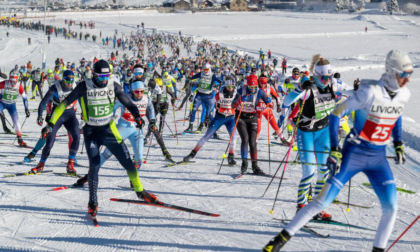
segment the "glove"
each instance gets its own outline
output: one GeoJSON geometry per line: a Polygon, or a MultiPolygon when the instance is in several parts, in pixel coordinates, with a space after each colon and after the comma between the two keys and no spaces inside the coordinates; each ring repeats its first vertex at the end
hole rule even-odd
{"type": "MultiPolygon", "coordinates": [[[[51,114],[47,114],[45,120],[47,123],[49,122],[51,118],[51,114]]],[[[82,115],[82,117],[83,117],[83,116],[82,115]]],[[[82,119],[83,121],[83,118],[82,119]]]]}
{"type": "Polygon", "coordinates": [[[28,109],[25,109],[26,118],[29,118],[30,117],[30,113],[28,109]]]}
{"type": "Polygon", "coordinates": [[[358,77],[355,81],[354,79],[354,85],[353,88],[354,86],[354,91],[357,91],[358,90],[360,81],[358,77]]]}
{"type": "Polygon", "coordinates": [[[171,104],[174,105],[175,103],[175,98],[172,98],[171,100],[171,104]]]}
{"type": "Polygon", "coordinates": [[[42,129],[41,134],[42,139],[46,139],[51,133],[54,126],[54,124],[50,122],[46,125],[48,126],[46,126],[42,129]]]}
{"type": "Polygon", "coordinates": [[[154,132],[155,131],[157,131],[157,127],[155,123],[155,120],[151,120],[149,125],[149,129],[154,132]]]}
{"type": "Polygon", "coordinates": [[[37,122],[39,126],[42,126],[43,122],[43,120],[42,116],[38,116],[37,118],[37,122]]]}
{"type": "Polygon", "coordinates": [[[275,105],[271,102],[267,104],[268,109],[269,108],[273,108],[274,106],[275,105]]]}
{"type": "Polygon", "coordinates": [[[189,100],[191,103],[193,100],[193,95],[190,95],[189,100]]]}
{"type": "Polygon", "coordinates": [[[306,80],[301,86],[302,89],[305,90],[309,90],[311,86],[313,83],[312,81],[306,80]]]}
{"type": "Polygon", "coordinates": [[[339,172],[342,156],[341,150],[337,147],[336,148],[332,148],[332,150],[327,160],[327,165],[330,175],[330,177],[332,177],[339,172]]]}
{"type": "Polygon", "coordinates": [[[277,113],[280,113],[281,111],[281,107],[278,103],[277,108],[277,113]]]}
{"type": "Polygon", "coordinates": [[[402,141],[396,141],[398,142],[394,142],[394,145],[396,157],[395,158],[396,164],[404,164],[405,162],[405,154],[402,141]]]}
{"type": "Polygon", "coordinates": [[[137,117],[135,120],[137,125],[135,126],[138,128],[142,129],[145,123],[145,122],[141,117],[137,117]]]}

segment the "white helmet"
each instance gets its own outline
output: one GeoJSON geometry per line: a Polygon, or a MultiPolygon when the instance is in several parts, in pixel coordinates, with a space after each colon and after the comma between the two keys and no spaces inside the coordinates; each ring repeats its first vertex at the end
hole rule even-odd
{"type": "Polygon", "coordinates": [[[208,63],[206,63],[203,67],[204,76],[205,75],[210,75],[211,73],[211,65],[208,63]]]}

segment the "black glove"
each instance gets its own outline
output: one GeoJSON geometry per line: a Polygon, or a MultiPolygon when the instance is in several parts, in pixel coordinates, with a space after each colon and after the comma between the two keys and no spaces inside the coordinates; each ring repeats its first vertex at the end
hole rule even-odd
{"type": "MultiPolygon", "coordinates": [[[[51,114],[47,114],[45,120],[47,123],[50,121],[52,115],[51,114]]],[[[82,119],[83,121],[83,118],[82,119]]]]}
{"type": "Polygon", "coordinates": [[[42,116],[38,116],[37,118],[37,122],[39,126],[42,126],[43,122],[43,120],[42,116]]]}
{"type": "Polygon", "coordinates": [[[137,125],[135,126],[138,128],[142,129],[145,123],[145,122],[141,117],[137,117],[135,120],[137,125]]]}
{"type": "Polygon", "coordinates": [[[357,91],[358,90],[360,81],[358,77],[355,81],[354,79],[354,91],[357,91]]]}
{"type": "Polygon", "coordinates": [[[42,129],[41,134],[42,139],[46,139],[51,133],[54,126],[54,124],[50,122],[46,125],[48,126],[46,126],[42,129]]]}
{"type": "Polygon", "coordinates": [[[193,95],[190,95],[189,100],[191,103],[193,100],[193,95]]]}
{"type": "Polygon", "coordinates": [[[171,104],[174,105],[175,103],[175,98],[172,98],[171,100],[171,104]]]}
{"type": "Polygon", "coordinates": [[[302,89],[305,90],[309,90],[311,86],[313,83],[312,81],[306,80],[301,86],[302,89]]]}
{"type": "Polygon", "coordinates": [[[25,109],[26,118],[29,118],[30,117],[30,113],[28,109],[25,109]]]}
{"type": "Polygon", "coordinates": [[[398,141],[394,142],[394,147],[396,156],[395,158],[396,164],[404,164],[405,162],[405,154],[402,141],[398,141]]]}
{"type": "Polygon", "coordinates": [[[155,131],[157,131],[157,127],[155,123],[155,120],[151,120],[149,125],[149,129],[154,132],[155,131]]]}
{"type": "Polygon", "coordinates": [[[280,113],[281,112],[281,108],[280,104],[277,104],[277,113],[280,113]]]}

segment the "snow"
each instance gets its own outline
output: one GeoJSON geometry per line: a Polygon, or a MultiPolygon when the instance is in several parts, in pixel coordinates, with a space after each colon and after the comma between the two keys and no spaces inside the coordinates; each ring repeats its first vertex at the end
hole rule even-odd
{"type": "MultiPolygon", "coordinates": [[[[292,218],[296,210],[296,193],[301,171],[299,166],[287,165],[274,213],[270,214],[279,180],[275,179],[264,198],[261,197],[269,182],[269,178],[246,176],[236,181],[231,177],[240,172],[238,167],[222,167],[221,174],[216,173],[228,141],[210,140],[197,155],[194,164],[166,168],[160,149],[152,146],[147,163],[143,165],[140,176],[146,189],[156,194],[165,202],[221,214],[215,218],[158,208],[111,202],[112,197],[135,199],[135,193],[118,186],[128,186],[127,175],[114,157],[100,170],[98,217],[101,227],[95,228],[87,218],[88,189],[75,189],[53,192],[51,188],[74,183],[75,179],[51,174],[10,178],[3,178],[2,175],[27,171],[37,164],[23,165],[18,164],[31,150],[7,145],[0,145],[2,155],[0,177],[0,251],[129,251],[258,251],[284,226],[271,218],[292,218]]],[[[270,48],[276,58],[287,57],[289,67],[307,68],[313,54],[320,53],[331,62],[334,70],[339,71],[344,81],[351,84],[355,78],[379,78],[384,69],[384,57],[390,49],[401,49],[411,56],[415,69],[408,86],[412,94],[409,104],[404,111],[404,138],[406,146],[407,162],[403,165],[395,165],[392,159],[388,159],[394,173],[397,186],[416,191],[416,194],[398,193],[399,210],[390,245],[418,215],[420,164],[420,116],[417,110],[420,94],[418,69],[420,64],[420,17],[383,15],[367,10],[366,14],[297,13],[293,12],[164,14],[144,11],[120,11],[120,18],[117,12],[67,13],[50,13],[56,17],[47,19],[48,23],[64,27],[64,19],[96,21],[96,28],[88,31],[93,34],[113,35],[115,28],[125,33],[136,32],[136,25],[144,22],[148,32],[152,28],[173,33],[194,36],[196,41],[204,37],[255,56],[261,47],[266,53],[270,48]],[[118,25],[121,17],[122,28],[118,25]]],[[[332,235],[326,240],[304,232],[299,232],[284,248],[289,251],[371,251],[375,232],[318,224],[309,224],[321,233],[332,235]]],[[[5,37],[6,27],[0,25],[0,68],[7,72],[16,64],[21,65],[31,60],[34,67],[42,66],[42,32],[9,29],[10,37],[5,37]],[[27,37],[32,37],[32,46],[27,46],[27,37]]],[[[374,207],[370,209],[351,207],[348,213],[344,205],[331,205],[327,210],[337,220],[376,229],[381,215],[379,201],[372,190],[362,185],[367,179],[363,174],[352,178],[351,203],[374,207]]],[[[51,43],[46,45],[47,66],[52,67],[57,57],[76,63],[82,58],[108,57],[113,50],[98,43],[82,40],[66,40],[52,36],[51,43]]],[[[166,127],[163,137],[170,152],[177,161],[189,153],[201,136],[197,135],[179,136],[179,146],[166,127]]],[[[64,172],[67,158],[67,137],[58,137],[45,168],[57,172],[64,172]]],[[[416,223],[394,247],[392,251],[419,251],[420,223],[416,223]]],[[[24,140],[31,146],[35,145],[41,129],[36,123],[36,111],[23,125],[24,140]]],[[[265,119],[258,144],[259,158],[268,159],[267,127],[265,119]]],[[[288,147],[271,146],[271,160],[282,160],[288,147]]],[[[80,164],[88,165],[87,157],[84,150],[77,158],[80,164]]],[[[348,189],[347,184],[337,198],[347,202],[348,189]]],[[[19,98],[18,108],[21,125],[24,120],[23,104],[19,98]]],[[[0,142],[13,143],[13,136],[0,134],[0,142]]],[[[171,111],[166,122],[175,130],[171,111]]],[[[269,173],[269,164],[260,162],[261,169],[269,173]]],[[[29,101],[30,109],[36,109],[39,101],[29,101]]],[[[87,174],[87,168],[75,167],[80,174],[87,174]]],[[[219,135],[228,140],[226,130],[222,128],[219,135]]],[[[271,163],[271,174],[277,169],[278,163],[271,163]]],[[[178,132],[188,126],[177,122],[178,132]]],[[[389,156],[394,156],[393,147],[389,146],[389,156]]],[[[183,111],[176,115],[176,119],[183,119],[183,111]]],[[[240,139],[235,152],[239,157],[240,139]]],[[[72,30],[79,31],[79,26],[73,26],[72,30]]],[[[296,153],[292,153],[291,159],[295,159],[296,153]]]]}

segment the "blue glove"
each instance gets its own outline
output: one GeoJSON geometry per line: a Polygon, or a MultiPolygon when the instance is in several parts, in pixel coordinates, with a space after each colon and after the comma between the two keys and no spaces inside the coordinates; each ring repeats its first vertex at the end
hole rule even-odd
{"type": "Polygon", "coordinates": [[[340,151],[338,147],[336,150],[332,150],[327,160],[327,166],[329,170],[330,176],[331,177],[335,176],[339,171],[340,169],[341,161],[342,157],[342,153],[340,151]]]}

